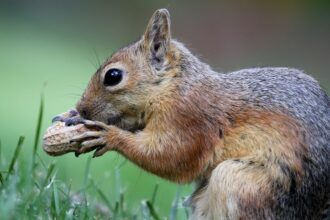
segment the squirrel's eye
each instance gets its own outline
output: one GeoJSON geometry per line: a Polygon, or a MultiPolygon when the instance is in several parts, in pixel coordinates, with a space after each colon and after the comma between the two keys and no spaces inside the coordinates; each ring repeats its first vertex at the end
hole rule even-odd
{"type": "Polygon", "coordinates": [[[105,74],[104,78],[104,82],[103,82],[105,86],[112,86],[116,85],[120,83],[123,77],[123,71],[119,69],[113,68],[111,69],[109,69],[105,74]]]}

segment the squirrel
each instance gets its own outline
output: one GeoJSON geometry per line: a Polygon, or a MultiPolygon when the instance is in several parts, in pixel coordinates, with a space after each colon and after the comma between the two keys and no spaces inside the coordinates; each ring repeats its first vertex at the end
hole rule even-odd
{"type": "Polygon", "coordinates": [[[166,9],[159,9],[153,14],[142,37],[137,41],[119,50],[106,60],[92,77],[76,107],[82,119],[76,121],[97,129],[87,131],[73,139],[82,145],[77,154],[94,151],[94,157],[98,157],[109,151],[117,151],[141,168],[158,176],[177,183],[197,182],[196,189],[186,203],[192,208],[192,219],[319,219],[330,213],[327,209],[330,199],[330,98],[320,87],[316,80],[297,69],[285,68],[255,68],[226,73],[215,72],[210,66],[202,62],[181,43],[171,38],[170,15],[166,9]]]}

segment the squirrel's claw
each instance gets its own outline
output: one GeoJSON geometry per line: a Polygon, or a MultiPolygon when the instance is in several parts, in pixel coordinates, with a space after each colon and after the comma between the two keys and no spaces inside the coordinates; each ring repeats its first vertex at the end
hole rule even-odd
{"type": "Polygon", "coordinates": [[[60,116],[56,116],[52,119],[52,123],[59,121],[60,122],[65,122],[66,127],[67,126],[71,126],[73,125],[82,124],[84,121],[84,119],[79,116],[76,116],[68,118],[64,116],[58,115],[60,116]]]}
{"type": "Polygon", "coordinates": [[[96,121],[87,120],[83,120],[83,122],[82,122],[86,127],[99,128],[103,130],[108,130],[110,126],[102,122],[96,121]]]}
{"type": "Polygon", "coordinates": [[[89,140],[82,142],[81,146],[83,146],[79,149],[79,153],[86,153],[96,149],[99,149],[104,147],[106,143],[106,139],[103,137],[101,137],[96,139],[90,140],[89,140]]]}
{"type": "Polygon", "coordinates": [[[66,120],[73,118],[80,118],[78,113],[77,110],[73,109],[70,109],[70,110],[54,117],[52,120],[52,123],[57,122],[55,121],[66,122],[66,120]]]}
{"type": "Polygon", "coordinates": [[[91,151],[96,150],[93,157],[95,157],[103,155],[107,150],[105,144],[106,146],[106,137],[107,133],[110,128],[111,127],[101,122],[88,120],[85,120],[81,118],[80,117],[79,122],[85,125],[86,127],[91,128],[95,128],[76,136],[71,139],[72,142],[76,142],[80,143],[81,147],[75,153],[76,157],[83,153],[86,153],[91,151]]]}
{"type": "Polygon", "coordinates": [[[65,117],[60,116],[56,116],[52,119],[52,123],[57,122],[58,121],[63,122],[64,118],[65,117]]]}
{"type": "Polygon", "coordinates": [[[103,134],[103,132],[97,131],[88,131],[76,136],[71,139],[71,142],[79,142],[84,143],[84,140],[86,143],[86,139],[101,137],[103,134]]]}
{"type": "Polygon", "coordinates": [[[84,122],[84,119],[79,116],[74,116],[76,117],[68,118],[64,119],[64,121],[66,125],[66,126],[70,126],[74,125],[81,124],[84,122]]]}
{"type": "Polygon", "coordinates": [[[106,142],[106,131],[87,131],[82,134],[76,136],[71,139],[71,141],[75,142],[79,142],[81,146],[75,153],[76,156],[80,155],[80,154],[89,152],[94,150],[98,151],[104,148],[105,148],[106,142]]]}
{"type": "Polygon", "coordinates": [[[108,151],[110,150],[106,147],[101,147],[103,148],[97,148],[93,154],[93,158],[102,156],[102,155],[108,151]]]}

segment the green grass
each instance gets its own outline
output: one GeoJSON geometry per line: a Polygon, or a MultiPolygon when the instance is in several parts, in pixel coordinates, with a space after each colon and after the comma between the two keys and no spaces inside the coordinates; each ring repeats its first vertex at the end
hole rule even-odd
{"type": "Polygon", "coordinates": [[[92,157],[88,156],[84,169],[84,176],[80,187],[76,190],[72,190],[71,183],[60,180],[57,176],[58,171],[56,162],[51,162],[48,164],[38,155],[39,140],[41,133],[41,125],[43,117],[44,106],[43,95],[41,99],[35,135],[34,144],[31,145],[32,156],[29,158],[21,154],[22,147],[31,147],[25,146],[24,137],[19,137],[17,144],[12,157],[8,162],[3,158],[1,140],[0,143],[0,219],[148,219],[152,220],[167,219],[173,220],[187,218],[187,210],[180,205],[182,199],[180,193],[180,186],[173,201],[172,207],[168,215],[162,216],[160,213],[161,208],[157,204],[157,193],[160,188],[157,183],[150,193],[150,199],[143,200],[138,204],[131,206],[136,208],[130,208],[121,183],[121,168],[123,164],[118,165],[115,169],[115,189],[108,189],[115,193],[111,193],[102,190],[92,176],[91,171],[92,157]]]}
{"type": "MultiPolygon", "coordinates": [[[[67,154],[60,157],[52,157],[43,152],[40,143],[40,138],[50,123],[53,116],[75,106],[88,82],[96,67],[89,60],[96,60],[92,50],[94,43],[74,39],[48,29],[39,28],[27,22],[9,22],[4,19],[0,19],[0,40],[1,44],[0,57],[0,86],[1,90],[0,97],[1,102],[0,113],[0,136],[1,144],[0,161],[1,181],[5,181],[9,167],[19,137],[24,135],[25,139],[13,168],[13,173],[26,171],[32,179],[32,173],[43,173],[45,179],[50,164],[54,164],[51,176],[56,174],[56,182],[65,184],[70,186],[70,192],[80,192],[83,187],[86,164],[90,155],[86,154],[76,158],[71,154],[67,154]],[[40,110],[40,91],[43,91],[45,101],[43,108],[42,116],[39,115],[40,110]],[[44,120],[37,120],[40,116],[44,120]]],[[[124,193],[125,203],[125,208],[137,212],[141,211],[142,201],[151,200],[154,189],[158,183],[157,195],[154,200],[154,207],[160,217],[167,216],[169,217],[173,199],[176,195],[177,185],[142,170],[116,152],[108,152],[104,156],[92,159],[90,163],[90,170],[88,178],[101,190],[114,207],[119,198],[119,192],[124,193]],[[116,182],[120,176],[120,183],[116,182]]],[[[110,41],[105,45],[101,46],[95,45],[99,60],[103,60],[120,46],[110,41]]],[[[105,203],[100,197],[96,190],[89,190],[88,197],[100,199],[101,203],[105,203]]],[[[191,193],[192,185],[187,185],[182,188],[182,195],[187,195],[191,193]]],[[[185,219],[185,217],[178,217],[178,219],[185,219]]],[[[39,177],[34,174],[33,178],[39,177]]]]}

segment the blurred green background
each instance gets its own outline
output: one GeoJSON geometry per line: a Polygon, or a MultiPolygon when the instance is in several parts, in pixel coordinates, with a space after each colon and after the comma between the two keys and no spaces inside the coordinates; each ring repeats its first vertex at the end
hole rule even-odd
{"type": "MultiPolygon", "coordinates": [[[[102,62],[115,51],[140,37],[143,32],[149,18],[156,9],[165,7],[171,11],[173,37],[183,42],[196,54],[220,72],[233,71],[242,68],[261,66],[283,66],[299,68],[316,78],[329,94],[330,88],[330,1],[187,1],[156,1],[152,0],[134,1],[121,0],[115,1],[59,0],[55,1],[43,0],[12,0],[0,2],[0,137],[4,150],[4,159],[10,158],[19,135],[24,135],[27,139],[23,151],[25,156],[30,156],[36,123],[41,91],[45,96],[45,110],[43,132],[50,124],[51,118],[75,105],[91,76],[102,62]]],[[[173,198],[177,189],[176,185],[147,173],[136,167],[116,153],[109,153],[92,161],[91,174],[100,187],[111,195],[115,189],[114,180],[114,168],[121,164],[122,188],[125,192],[130,206],[134,208],[141,199],[150,198],[155,184],[160,184],[157,202],[162,214],[168,213],[173,198]]],[[[47,162],[56,160],[58,178],[71,184],[74,189],[81,186],[87,154],[76,159],[72,153],[56,159],[46,155],[40,147],[37,153],[47,162]]],[[[184,186],[183,195],[187,195],[192,189],[192,185],[184,186]]]]}

